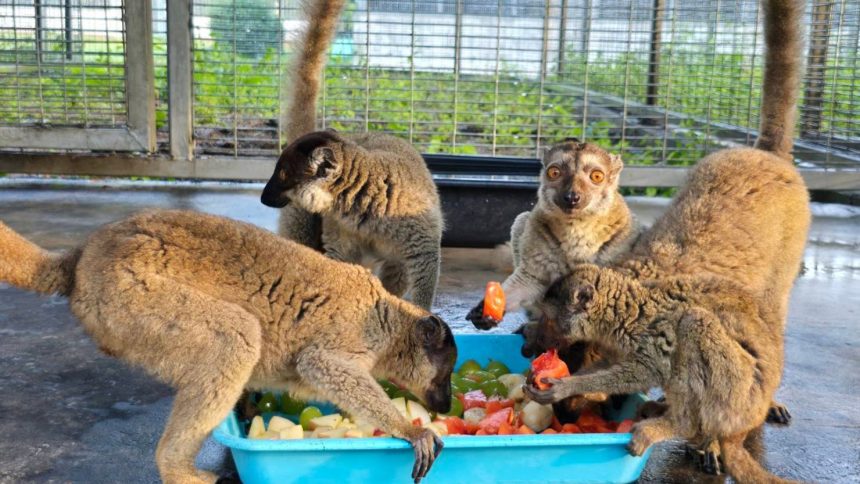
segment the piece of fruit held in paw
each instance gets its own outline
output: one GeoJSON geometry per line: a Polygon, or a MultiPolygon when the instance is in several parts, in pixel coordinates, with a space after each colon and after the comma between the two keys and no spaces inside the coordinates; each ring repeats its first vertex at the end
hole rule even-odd
{"type": "Polygon", "coordinates": [[[565,362],[558,357],[558,353],[556,349],[550,349],[533,360],[531,366],[534,384],[539,390],[545,390],[553,386],[545,381],[548,378],[562,378],[571,375],[565,362]]]}
{"type": "Polygon", "coordinates": [[[500,321],[504,318],[505,302],[505,295],[500,283],[493,281],[487,283],[484,299],[483,313],[482,314],[484,318],[490,318],[496,321],[500,321]]]}

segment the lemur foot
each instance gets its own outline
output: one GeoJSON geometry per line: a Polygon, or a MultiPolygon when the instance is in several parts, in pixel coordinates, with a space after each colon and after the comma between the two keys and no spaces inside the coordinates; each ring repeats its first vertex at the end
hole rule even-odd
{"type": "Polygon", "coordinates": [[[701,447],[697,447],[687,444],[686,449],[687,454],[693,459],[704,473],[712,475],[721,475],[722,471],[722,465],[720,461],[721,455],[718,440],[711,440],[701,447]]]}
{"type": "Polygon", "coordinates": [[[767,415],[766,422],[775,424],[786,425],[790,424],[792,417],[787,407],[784,405],[774,401],[772,402],[767,415]]]}

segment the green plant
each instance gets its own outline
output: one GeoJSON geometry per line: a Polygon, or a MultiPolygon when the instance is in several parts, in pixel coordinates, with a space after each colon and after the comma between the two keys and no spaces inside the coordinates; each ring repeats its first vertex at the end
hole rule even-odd
{"type": "Polygon", "coordinates": [[[237,53],[244,56],[254,58],[261,58],[270,48],[276,48],[283,40],[282,26],[277,14],[278,4],[277,0],[236,0],[228,1],[222,0],[207,7],[206,12],[210,19],[210,27],[213,36],[220,45],[221,50],[232,52],[234,46],[237,53]]]}

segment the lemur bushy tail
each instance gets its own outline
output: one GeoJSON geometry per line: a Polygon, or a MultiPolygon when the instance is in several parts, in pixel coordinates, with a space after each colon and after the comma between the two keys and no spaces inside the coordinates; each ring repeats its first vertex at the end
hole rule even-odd
{"type": "Polygon", "coordinates": [[[800,0],[761,0],[761,6],[764,20],[765,38],[765,65],[762,89],[760,132],[755,144],[756,148],[771,152],[790,161],[792,150],[802,62],[801,50],[802,46],[801,19],[804,3],[800,0]]]}
{"type": "Polygon", "coordinates": [[[299,41],[295,45],[289,80],[292,84],[288,86],[290,94],[286,127],[286,139],[291,142],[300,136],[315,130],[317,101],[321,83],[321,77],[326,65],[328,51],[335,36],[341,13],[345,4],[345,0],[305,0],[304,5],[305,14],[308,24],[299,41]]]}
{"type": "Polygon", "coordinates": [[[71,292],[74,282],[74,272],[79,256],[79,250],[62,253],[55,253],[47,251],[28,240],[0,221],[0,282],[8,283],[19,288],[45,294],[56,294],[67,295],[71,292]]]}

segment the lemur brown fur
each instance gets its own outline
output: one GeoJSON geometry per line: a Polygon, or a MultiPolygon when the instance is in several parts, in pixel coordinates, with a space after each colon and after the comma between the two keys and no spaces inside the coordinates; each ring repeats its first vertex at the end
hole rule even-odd
{"type": "MultiPolygon", "coordinates": [[[[766,48],[760,133],[754,148],[736,148],[719,151],[702,159],[691,172],[686,183],[662,217],[638,238],[630,251],[620,256],[612,266],[641,279],[661,279],[678,276],[720,276],[735,281],[765,304],[772,305],[776,315],[771,330],[781,336],[784,330],[790,291],[801,266],[802,255],[811,220],[808,192],[802,177],[792,163],[791,148],[800,75],[803,1],[797,0],[761,0],[766,48]]],[[[770,419],[780,423],[788,423],[790,416],[784,406],[774,402],[770,419]]]]}
{"type": "MultiPolygon", "coordinates": [[[[638,225],[618,189],[618,183],[623,164],[620,156],[609,153],[597,146],[572,139],[552,146],[544,156],[537,204],[531,211],[520,214],[513,223],[511,230],[511,248],[513,257],[514,271],[502,284],[506,299],[505,311],[513,311],[537,301],[551,283],[568,272],[573,265],[584,262],[607,263],[629,248],[638,232],[638,225]]],[[[467,317],[478,329],[488,329],[495,326],[500,322],[482,316],[483,300],[470,311],[467,317]]]]}
{"type": "Polygon", "coordinates": [[[773,395],[779,385],[783,362],[783,335],[773,330],[776,308],[769,304],[759,304],[759,298],[726,278],[685,276],[644,283],[617,271],[588,264],[580,266],[550,289],[542,304],[544,312],[565,328],[570,339],[578,341],[593,341],[614,349],[622,355],[618,362],[607,368],[583,370],[569,377],[551,380],[552,388],[543,391],[526,385],[526,395],[543,404],[556,402],[573,395],[601,391],[617,394],[645,391],[656,386],[662,387],[668,405],[665,415],[640,421],[634,427],[629,450],[635,455],[642,455],[649,446],[664,440],[681,437],[707,450],[713,465],[717,464],[716,453],[721,450],[726,469],[740,483],[786,482],[768,473],[742,446],[746,435],[764,423],[773,395]]]}
{"type": "Polygon", "coordinates": [[[333,261],[317,252],[249,224],[192,212],[156,211],[138,215],[97,229],[80,248],[59,255],[42,250],[0,222],[0,281],[43,294],[57,293],[69,297],[70,307],[91,337],[106,353],[143,368],[177,390],[172,412],[157,448],[156,460],[161,477],[165,483],[213,483],[216,476],[194,469],[194,459],[208,433],[225,418],[244,389],[281,389],[326,400],[415,446],[416,461],[413,478],[423,478],[441,448],[441,442],[431,431],[415,427],[400,415],[375,379],[392,377],[425,400],[430,408],[444,413],[450,407],[450,377],[457,354],[451,330],[440,318],[387,292],[365,267],[333,261]]]}
{"type": "Polygon", "coordinates": [[[415,303],[426,309],[430,308],[434,298],[440,267],[441,240],[444,223],[437,190],[423,158],[408,142],[383,133],[341,134],[331,131],[315,132],[318,93],[329,47],[335,35],[338,19],[345,2],[341,0],[313,0],[306,5],[308,25],[292,65],[290,101],[286,135],[291,142],[283,151],[260,199],[268,206],[282,207],[280,233],[284,236],[323,251],[332,258],[359,263],[369,259],[378,262],[380,279],[387,290],[398,296],[408,292],[415,303]]]}

